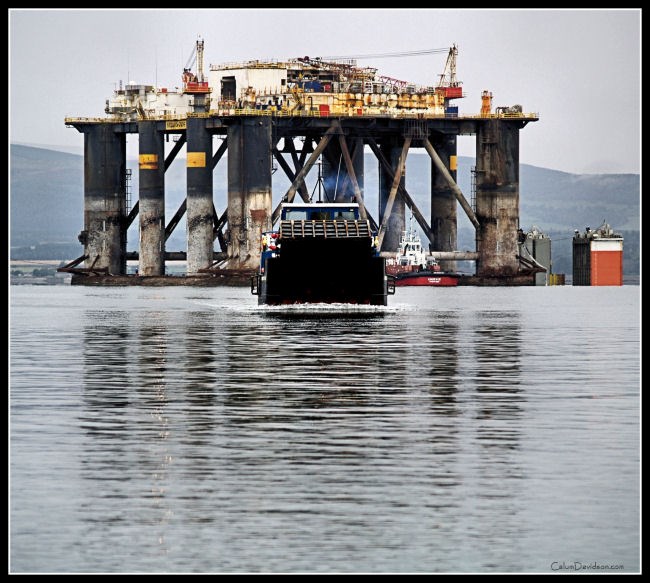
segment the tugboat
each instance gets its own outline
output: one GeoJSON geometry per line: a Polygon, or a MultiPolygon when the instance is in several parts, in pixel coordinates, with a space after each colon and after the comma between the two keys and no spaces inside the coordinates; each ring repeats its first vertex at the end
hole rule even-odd
{"type": "Polygon", "coordinates": [[[380,256],[376,244],[376,238],[367,219],[361,219],[358,203],[283,203],[281,210],[279,230],[262,233],[262,250],[259,272],[251,279],[251,293],[258,296],[258,303],[272,305],[304,303],[346,303],[350,304],[387,305],[387,296],[394,293],[394,287],[386,272],[386,259],[380,256]]]}
{"type": "Polygon", "coordinates": [[[451,287],[458,285],[459,274],[443,271],[435,258],[426,255],[422,247],[421,240],[411,222],[408,229],[401,234],[399,251],[396,257],[387,259],[386,272],[393,279],[395,287],[408,286],[428,286],[451,287]]]}

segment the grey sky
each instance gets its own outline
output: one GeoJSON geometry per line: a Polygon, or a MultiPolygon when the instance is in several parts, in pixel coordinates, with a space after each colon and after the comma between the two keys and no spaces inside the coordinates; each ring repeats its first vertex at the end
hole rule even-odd
{"type": "MultiPolygon", "coordinates": [[[[539,112],[541,121],[528,125],[521,133],[520,162],[575,173],[640,172],[640,10],[519,10],[295,10],[291,9],[197,10],[143,11],[11,10],[10,15],[10,142],[76,147],[82,148],[82,135],[64,126],[64,116],[100,116],[119,79],[172,87],[180,84],[181,73],[199,34],[205,41],[206,65],[253,59],[370,54],[448,47],[456,43],[459,49],[457,72],[467,97],[459,101],[460,113],[478,113],[482,90],[490,90],[494,96],[493,106],[521,104],[526,112],[539,112]]],[[[421,84],[433,85],[444,68],[445,54],[360,60],[359,64],[377,67],[382,74],[421,84]]],[[[460,139],[459,154],[474,156],[474,138],[460,139]]]]}

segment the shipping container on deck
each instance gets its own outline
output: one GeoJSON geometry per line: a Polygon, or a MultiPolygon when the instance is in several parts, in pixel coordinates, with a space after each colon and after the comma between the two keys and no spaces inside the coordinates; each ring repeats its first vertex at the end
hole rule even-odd
{"type": "Polygon", "coordinates": [[[447,106],[445,109],[445,117],[452,118],[457,118],[459,109],[458,106],[447,106]]]}

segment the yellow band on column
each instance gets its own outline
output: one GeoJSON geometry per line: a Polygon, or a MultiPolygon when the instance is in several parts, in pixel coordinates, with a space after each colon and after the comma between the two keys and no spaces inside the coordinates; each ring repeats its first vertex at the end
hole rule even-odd
{"type": "Polygon", "coordinates": [[[142,170],[158,170],[158,155],[154,154],[139,154],[139,168],[142,170]]]}
{"type": "Polygon", "coordinates": [[[187,152],[187,167],[206,167],[206,152],[187,152]]]}

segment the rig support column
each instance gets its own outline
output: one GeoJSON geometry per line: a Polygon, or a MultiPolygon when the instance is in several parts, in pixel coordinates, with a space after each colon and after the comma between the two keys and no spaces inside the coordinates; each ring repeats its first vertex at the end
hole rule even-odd
{"type": "MultiPolygon", "coordinates": [[[[431,225],[434,235],[434,240],[429,251],[457,251],[457,200],[455,195],[446,179],[431,161],[431,225]]],[[[454,180],[457,181],[457,139],[455,135],[445,135],[441,139],[432,141],[433,146],[454,180]]],[[[439,261],[443,270],[456,271],[456,261],[439,261]]]]}
{"type": "Polygon", "coordinates": [[[235,269],[255,269],[259,264],[261,253],[261,233],[272,228],[272,132],[271,117],[252,117],[237,120],[228,129],[228,267],[235,269]]]}
{"type": "Polygon", "coordinates": [[[107,269],[110,274],[121,275],[126,273],[126,230],[124,226],[126,199],[126,134],[117,133],[113,124],[96,123],[84,128],[84,229],[79,238],[84,246],[84,254],[88,256],[84,266],[100,269],[107,269]]]}
{"type": "MultiPolygon", "coordinates": [[[[333,139],[329,143],[322,158],[322,172],[325,189],[331,201],[345,202],[354,200],[354,189],[348,173],[339,142],[333,139]]],[[[358,185],[363,195],[364,179],[364,150],[362,138],[346,138],[349,151],[358,185]]]]}
{"type": "Polygon", "coordinates": [[[138,125],[139,143],[139,205],[140,227],[139,274],[143,276],[159,276],[165,274],[165,225],[164,168],[165,158],[163,133],[157,130],[157,121],[140,121],[138,125]]]}
{"type": "Polygon", "coordinates": [[[476,214],[481,227],[477,231],[477,276],[483,277],[514,276],[518,270],[518,240],[517,231],[519,224],[519,127],[516,123],[502,120],[487,120],[478,125],[476,141],[476,214]]]}
{"type": "Polygon", "coordinates": [[[212,136],[206,128],[206,118],[188,117],[186,130],[187,144],[187,274],[195,274],[201,269],[210,267],[213,261],[214,237],[213,171],[212,164],[212,136]]]}
{"type": "MultiPolygon", "coordinates": [[[[391,215],[388,222],[386,232],[382,242],[381,251],[394,252],[398,250],[401,236],[406,224],[405,217],[405,212],[406,206],[403,199],[398,195],[393,204],[391,215]]],[[[394,177],[385,171],[381,164],[379,166],[379,223],[381,224],[391,189],[394,177]]],[[[402,149],[400,145],[386,142],[382,142],[379,146],[381,151],[388,162],[389,162],[394,173],[397,168],[402,149]]],[[[400,185],[405,186],[405,171],[400,180],[400,185]]]]}

